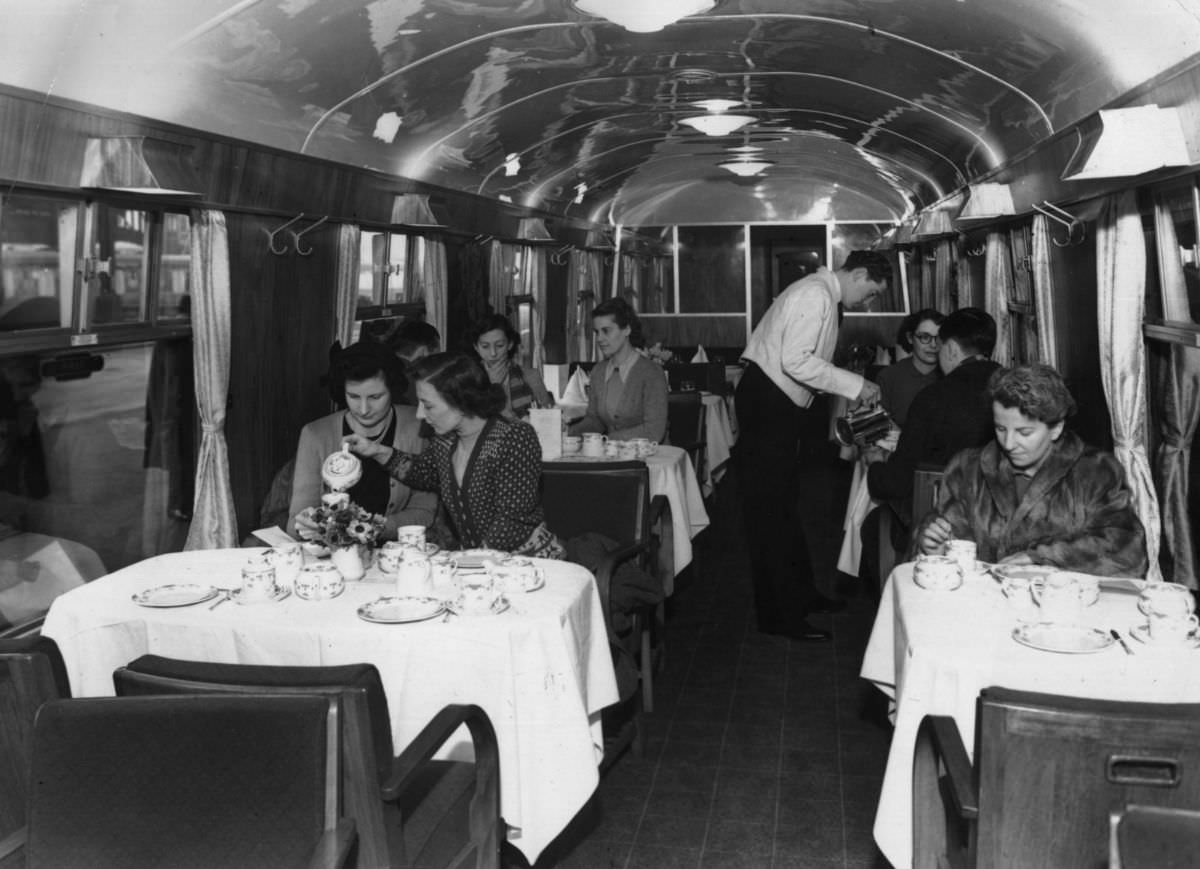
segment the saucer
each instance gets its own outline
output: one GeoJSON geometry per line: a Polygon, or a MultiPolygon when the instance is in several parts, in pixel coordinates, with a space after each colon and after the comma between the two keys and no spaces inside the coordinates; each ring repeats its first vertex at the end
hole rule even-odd
{"type": "Polygon", "coordinates": [[[260,599],[249,599],[245,598],[242,588],[234,589],[230,594],[230,598],[236,603],[242,605],[257,605],[278,602],[283,600],[290,595],[291,591],[287,587],[281,586],[276,586],[274,592],[266,598],[260,599]]]}
{"type": "Polygon", "coordinates": [[[510,559],[510,554],[506,552],[492,549],[469,549],[451,553],[459,570],[480,570],[484,568],[486,560],[498,563],[502,563],[510,559]]]}
{"type": "Polygon", "coordinates": [[[1013,630],[1012,638],[1019,643],[1038,650],[1069,654],[1079,654],[1099,652],[1111,646],[1116,640],[1110,635],[1100,630],[1081,626],[1041,622],[1021,625],[1013,630]]]}
{"type": "Polygon", "coordinates": [[[502,596],[497,598],[487,612],[478,612],[469,610],[464,607],[462,595],[446,604],[446,608],[456,615],[467,616],[474,616],[495,615],[505,612],[509,607],[509,602],[507,598],[502,596]]]}
{"type": "Polygon", "coordinates": [[[1153,639],[1150,635],[1148,623],[1134,625],[1129,631],[1134,638],[1147,645],[1168,648],[1183,648],[1187,649],[1200,647],[1200,630],[1195,630],[1180,641],[1171,642],[1153,639]]]}
{"type": "Polygon", "coordinates": [[[189,606],[209,600],[217,595],[218,591],[214,586],[191,584],[168,584],[145,590],[132,596],[132,601],[141,606],[164,608],[189,606]]]}

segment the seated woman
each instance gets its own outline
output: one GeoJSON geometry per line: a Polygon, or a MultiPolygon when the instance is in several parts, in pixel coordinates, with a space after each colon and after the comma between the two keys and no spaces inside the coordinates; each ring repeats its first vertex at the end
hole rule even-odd
{"type": "Polygon", "coordinates": [[[513,359],[520,345],[520,335],[503,315],[494,314],[484,317],[468,331],[468,344],[482,362],[491,382],[502,387],[507,401],[502,414],[511,419],[524,419],[532,407],[549,408],[555,406],[537,369],[524,369],[513,359]]]}
{"type": "Polygon", "coordinates": [[[541,448],[534,430],[526,423],[503,418],[504,393],[498,385],[492,384],[478,359],[462,354],[440,353],[422,359],[413,367],[419,403],[417,416],[428,421],[437,436],[419,456],[357,434],[347,439],[353,451],[366,458],[374,458],[392,477],[418,489],[438,492],[456,540],[443,542],[455,548],[490,548],[539,557],[562,558],[563,548],[544,523],[540,498],[541,448]]]}
{"type": "Polygon", "coordinates": [[[1123,468],[1112,455],[1090,447],[1063,426],[1077,406],[1059,373],[1045,365],[1025,365],[994,372],[989,384],[996,439],[983,447],[961,451],[948,464],[934,509],[915,533],[921,553],[940,552],[949,539],[974,539],[981,561],[1021,564],[1042,564],[1099,575],[1144,576],[1148,567],[1143,526],[1133,510],[1123,468]]]}
{"type": "MultiPolygon", "coordinates": [[[[414,408],[393,403],[404,394],[406,385],[400,362],[385,346],[371,342],[360,342],[332,353],[328,382],[331,397],[343,409],[309,423],[302,429],[296,454],[287,530],[301,536],[315,529],[307,518],[298,516],[305,509],[319,505],[322,493],[321,467],[326,457],[337,450],[353,435],[376,444],[411,452],[421,452],[424,442],[419,435],[420,423],[414,408]]],[[[433,493],[413,490],[371,463],[364,463],[361,480],[348,490],[351,500],[362,508],[386,517],[385,539],[395,539],[397,528],[407,525],[431,525],[437,511],[437,498],[433,493]]]]}
{"type": "Polygon", "coordinates": [[[601,303],[593,311],[592,316],[597,345],[604,357],[591,371],[588,407],[584,417],[570,426],[570,433],[603,432],[613,439],[625,440],[643,437],[662,442],[666,432],[668,409],[668,387],[662,368],[634,349],[642,345],[641,323],[636,313],[624,299],[614,298],[601,303]]]}

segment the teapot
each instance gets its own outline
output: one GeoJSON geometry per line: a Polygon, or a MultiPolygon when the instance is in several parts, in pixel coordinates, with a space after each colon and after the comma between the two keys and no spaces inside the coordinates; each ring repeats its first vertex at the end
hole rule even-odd
{"type": "Polygon", "coordinates": [[[433,591],[432,574],[432,566],[429,558],[421,549],[405,547],[402,553],[396,573],[396,590],[398,596],[427,596],[433,591]]]}

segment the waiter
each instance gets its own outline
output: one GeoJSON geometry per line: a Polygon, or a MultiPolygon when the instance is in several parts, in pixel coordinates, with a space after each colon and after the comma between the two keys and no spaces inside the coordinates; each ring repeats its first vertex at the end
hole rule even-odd
{"type": "Polygon", "coordinates": [[[776,298],[756,328],[742,356],[746,366],[736,391],[739,432],[735,458],[751,563],[758,631],[804,641],[827,641],[831,634],[808,623],[809,614],[837,612],[846,603],[823,596],[815,587],[810,555],[797,519],[798,487],[796,473],[797,449],[820,449],[827,436],[826,420],[809,418],[820,412],[811,406],[816,393],[829,393],[868,403],[879,400],[879,388],[859,374],[833,366],[830,361],[836,346],[840,308],[862,308],[887,289],[892,273],[890,261],[878,251],[852,251],[835,272],[824,267],[789,286],[776,298]]]}

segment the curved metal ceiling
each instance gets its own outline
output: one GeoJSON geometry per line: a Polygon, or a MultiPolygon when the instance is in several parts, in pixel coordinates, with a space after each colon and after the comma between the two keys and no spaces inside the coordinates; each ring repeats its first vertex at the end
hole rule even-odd
{"type": "Polygon", "coordinates": [[[1200,52],[1200,0],[1110,0],[720,0],[709,13],[685,19],[655,34],[635,34],[580,12],[567,0],[195,0],[183,4],[146,0],[0,0],[6,23],[0,42],[0,81],[192,127],[563,214],[640,225],[713,220],[895,219],[946,194],[1110,103],[1138,84],[1200,52]],[[756,123],[727,137],[707,137],[680,123],[705,98],[736,99],[756,123]],[[760,177],[739,180],[715,165],[743,145],[759,145],[773,166],[760,177]],[[515,175],[504,169],[514,153],[520,161],[515,175]]]}

